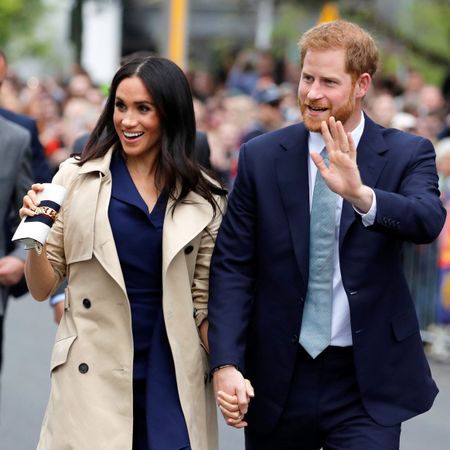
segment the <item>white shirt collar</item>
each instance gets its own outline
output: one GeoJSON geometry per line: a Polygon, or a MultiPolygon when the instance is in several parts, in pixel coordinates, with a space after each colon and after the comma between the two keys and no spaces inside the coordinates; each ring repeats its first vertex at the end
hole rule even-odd
{"type": "MultiPolygon", "coordinates": [[[[323,138],[321,133],[317,132],[310,132],[309,135],[308,142],[309,152],[320,152],[325,146],[323,138]]],[[[358,145],[364,130],[365,120],[364,114],[361,111],[361,117],[360,121],[358,125],[351,133],[353,139],[357,148],[358,145]]]]}

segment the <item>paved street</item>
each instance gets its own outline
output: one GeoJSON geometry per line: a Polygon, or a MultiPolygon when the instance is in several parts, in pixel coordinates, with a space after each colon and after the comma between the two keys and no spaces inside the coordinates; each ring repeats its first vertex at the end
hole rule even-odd
{"type": "MultiPolygon", "coordinates": [[[[47,303],[36,303],[26,296],[19,301],[10,301],[6,323],[4,367],[1,382],[0,450],[34,450],[36,445],[41,422],[49,390],[49,378],[48,371],[51,347],[55,330],[51,309],[47,303]]],[[[450,439],[450,365],[432,363],[432,369],[441,391],[431,412],[408,422],[403,426],[401,450],[448,450],[450,439]]],[[[242,432],[224,426],[220,419],[220,450],[243,450],[242,432]]]]}

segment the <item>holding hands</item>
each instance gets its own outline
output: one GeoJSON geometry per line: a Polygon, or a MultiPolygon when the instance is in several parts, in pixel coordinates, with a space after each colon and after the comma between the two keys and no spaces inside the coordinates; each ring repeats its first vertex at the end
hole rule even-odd
{"type": "Polygon", "coordinates": [[[247,426],[247,422],[243,421],[248,409],[248,405],[250,401],[254,396],[254,390],[249,380],[245,379],[241,373],[233,366],[227,366],[218,370],[214,373],[213,380],[217,403],[227,424],[239,429],[247,426]]]}
{"type": "Polygon", "coordinates": [[[372,203],[373,193],[371,189],[363,184],[357,164],[356,159],[357,153],[356,146],[350,132],[345,131],[343,125],[340,121],[336,121],[334,117],[330,117],[328,121],[323,121],[321,125],[321,131],[327,150],[329,161],[329,168],[325,163],[321,155],[317,153],[311,153],[312,158],[326,183],[330,189],[354,205],[360,212],[365,213],[369,210],[372,203]]]}

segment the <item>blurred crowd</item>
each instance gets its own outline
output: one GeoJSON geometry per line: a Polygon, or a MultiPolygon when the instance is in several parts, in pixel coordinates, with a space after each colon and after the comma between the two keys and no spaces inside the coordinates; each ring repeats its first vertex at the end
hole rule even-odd
{"type": "MultiPolygon", "coordinates": [[[[270,53],[242,50],[220,74],[202,70],[188,72],[188,76],[194,96],[194,106],[198,130],[206,133],[209,142],[211,166],[226,187],[231,188],[236,174],[239,148],[241,144],[258,135],[302,120],[298,106],[297,91],[300,71],[298,67],[276,61],[270,53]]],[[[59,164],[75,151],[79,152],[83,148],[76,148],[78,142],[86,142],[86,138],[93,129],[106,97],[107,87],[95,85],[86,71],[75,65],[68,80],[58,80],[54,78],[31,78],[25,82],[14,74],[14,67],[10,66],[9,74],[2,87],[0,107],[31,116],[36,122],[41,143],[52,172],[56,172],[59,164]]],[[[398,128],[427,138],[434,143],[443,202],[450,213],[450,73],[440,86],[428,84],[423,74],[415,70],[409,70],[402,79],[377,75],[366,99],[365,112],[383,126],[398,128]]],[[[446,225],[442,234],[439,253],[439,270],[450,270],[450,226],[446,225]]],[[[417,270],[412,270],[410,278],[417,281],[417,270]]],[[[450,322],[450,303],[447,317],[450,322]]],[[[450,286],[448,296],[450,302],[450,286]]]]}
{"type": "MultiPolygon", "coordinates": [[[[302,120],[297,101],[297,89],[299,70],[288,65],[281,66],[268,51],[258,52],[242,50],[220,78],[211,72],[201,70],[188,73],[194,97],[197,128],[207,134],[211,152],[211,164],[226,185],[231,186],[236,172],[237,153],[241,144],[258,135],[302,120]]],[[[105,97],[105,89],[93,83],[88,73],[76,66],[70,78],[61,82],[49,76],[43,79],[33,78],[23,82],[11,71],[2,88],[0,104],[4,108],[31,116],[36,120],[40,138],[47,159],[53,171],[72,153],[74,144],[77,138],[91,131],[97,119],[105,97]]],[[[374,85],[366,99],[366,112],[376,121],[384,126],[402,129],[428,138],[435,144],[439,171],[442,176],[442,187],[445,194],[450,173],[450,95],[449,78],[440,86],[427,84],[419,71],[411,70],[401,80],[379,76],[374,81],[374,85]]]]}

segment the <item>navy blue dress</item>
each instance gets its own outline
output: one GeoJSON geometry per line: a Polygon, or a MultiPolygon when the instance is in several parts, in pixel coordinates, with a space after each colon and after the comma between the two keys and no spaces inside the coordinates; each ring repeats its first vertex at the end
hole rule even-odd
{"type": "Polygon", "coordinates": [[[162,306],[162,234],[165,211],[168,197],[164,192],[160,195],[151,213],[135,186],[120,152],[116,151],[111,162],[112,192],[108,213],[110,222],[131,308],[134,355],[133,389],[134,393],[134,417],[133,450],[172,450],[189,449],[189,438],[179,399],[172,356],[165,327],[162,306]]]}

